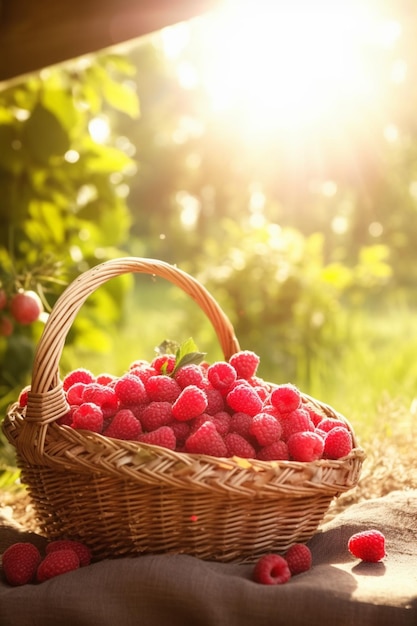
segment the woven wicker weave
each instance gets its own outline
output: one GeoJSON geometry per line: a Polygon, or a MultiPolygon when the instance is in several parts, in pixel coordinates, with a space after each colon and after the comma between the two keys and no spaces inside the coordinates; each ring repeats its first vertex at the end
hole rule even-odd
{"type": "Polygon", "coordinates": [[[175,267],[157,260],[128,257],[105,262],[84,273],[65,290],[53,309],[38,345],[33,367],[32,381],[26,409],[20,409],[17,402],[10,407],[3,423],[3,429],[9,441],[15,446],[22,480],[27,485],[41,529],[51,539],[62,537],[77,539],[89,545],[97,558],[143,553],[185,553],[217,561],[251,560],[268,551],[283,551],[295,542],[306,541],[315,533],[333,498],[357,484],[364,455],[347,420],[330,407],[304,395],[303,402],[311,404],[324,415],[344,420],[352,432],[355,447],[350,455],[340,460],[321,460],[311,463],[284,461],[266,462],[236,458],[220,459],[214,457],[174,452],[157,446],[118,440],[57,425],[56,420],[68,410],[59,374],[59,364],[68,331],[87,297],[101,285],[113,277],[126,273],[144,273],[159,276],[175,284],[194,299],[210,320],[226,359],[240,349],[231,324],[213,297],[198,281],[175,267]]]}

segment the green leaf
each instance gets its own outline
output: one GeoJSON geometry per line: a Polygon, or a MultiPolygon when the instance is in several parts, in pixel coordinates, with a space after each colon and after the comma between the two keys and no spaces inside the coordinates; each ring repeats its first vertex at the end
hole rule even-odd
{"type": "Polygon", "coordinates": [[[139,101],[137,95],[130,85],[125,83],[121,83],[108,79],[103,84],[103,94],[108,103],[114,108],[128,115],[133,118],[137,118],[139,115],[139,101]]]}
{"type": "Polygon", "coordinates": [[[175,367],[171,375],[173,375],[182,367],[186,365],[195,364],[201,363],[206,355],[206,353],[199,352],[197,347],[193,339],[189,337],[189,339],[182,343],[178,349],[176,353],[176,362],[175,367]]]}
{"type": "Polygon", "coordinates": [[[24,125],[23,134],[23,139],[25,147],[34,160],[47,163],[52,156],[63,156],[70,146],[69,138],[62,125],[55,115],[45,108],[39,103],[34,109],[31,115],[24,125]]]}

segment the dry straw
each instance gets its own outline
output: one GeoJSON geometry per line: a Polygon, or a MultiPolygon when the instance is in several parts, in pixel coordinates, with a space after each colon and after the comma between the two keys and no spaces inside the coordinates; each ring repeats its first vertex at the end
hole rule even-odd
{"type": "Polygon", "coordinates": [[[53,308],[36,351],[27,408],[21,410],[16,402],[9,409],[3,424],[5,434],[16,450],[22,480],[27,486],[40,528],[49,539],[64,537],[81,540],[90,546],[97,558],[144,553],[183,553],[220,561],[249,561],[268,551],[283,551],[293,543],[306,541],[315,533],[333,498],[355,487],[358,481],[364,455],[347,420],[328,406],[305,395],[302,402],[310,403],[325,415],[346,421],[354,439],[354,451],[341,460],[320,460],[310,463],[283,461],[266,462],[235,458],[221,459],[209,456],[181,453],[142,443],[118,440],[57,424],[56,420],[68,411],[59,371],[59,364],[68,331],[87,297],[108,280],[124,273],[143,273],[161,277],[176,285],[194,299],[210,320],[226,360],[240,348],[230,322],[215,300],[197,280],[177,268],[159,260],[128,257],[105,262],[82,274],[66,289],[53,308]]]}

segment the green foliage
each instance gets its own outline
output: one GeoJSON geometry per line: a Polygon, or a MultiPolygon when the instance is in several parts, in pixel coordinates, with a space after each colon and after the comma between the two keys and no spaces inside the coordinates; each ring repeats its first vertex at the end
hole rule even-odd
{"type": "MultiPolygon", "coordinates": [[[[10,299],[18,289],[31,289],[40,293],[47,313],[65,286],[83,271],[105,259],[126,255],[125,248],[131,225],[131,218],[122,189],[136,168],[135,162],[118,143],[111,129],[111,117],[117,114],[136,118],[139,113],[139,101],[134,87],[129,80],[136,70],[127,59],[113,55],[103,55],[96,58],[72,63],[64,67],[48,69],[18,85],[0,92],[0,183],[3,191],[0,206],[0,287],[5,289],[10,299]],[[101,120],[104,133],[102,137],[95,135],[91,125],[101,120]]],[[[130,277],[124,277],[90,297],[68,337],[68,344],[81,342],[85,349],[101,351],[111,345],[111,329],[120,323],[121,311],[120,304],[131,285],[130,277]]],[[[35,346],[42,330],[43,322],[39,321],[29,327],[15,325],[12,336],[0,338],[0,398],[3,411],[10,399],[10,389],[17,395],[17,390],[29,381],[35,346]]]]}

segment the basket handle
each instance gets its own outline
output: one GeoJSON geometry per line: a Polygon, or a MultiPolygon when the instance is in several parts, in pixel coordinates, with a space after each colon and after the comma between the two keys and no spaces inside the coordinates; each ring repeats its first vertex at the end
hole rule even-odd
{"type": "Polygon", "coordinates": [[[97,265],[82,274],[69,285],[56,302],[49,317],[37,347],[34,359],[31,386],[28,398],[25,421],[28,425],[33,423],[44,424],[51,423],[66,412],[68,408],[59,375],[59,365],[67,334],[77,314],[85,301],[97,288],[110,279],[126,273],[142,273],[161,277],[179,287],[197,303],[210,321],[215,331],[226,360],[240,349],[231,323],[223,311],[205,287],[190,275],[174,266],[159,260],[135,257],[126,257],[107,261],[97,265]]]}

